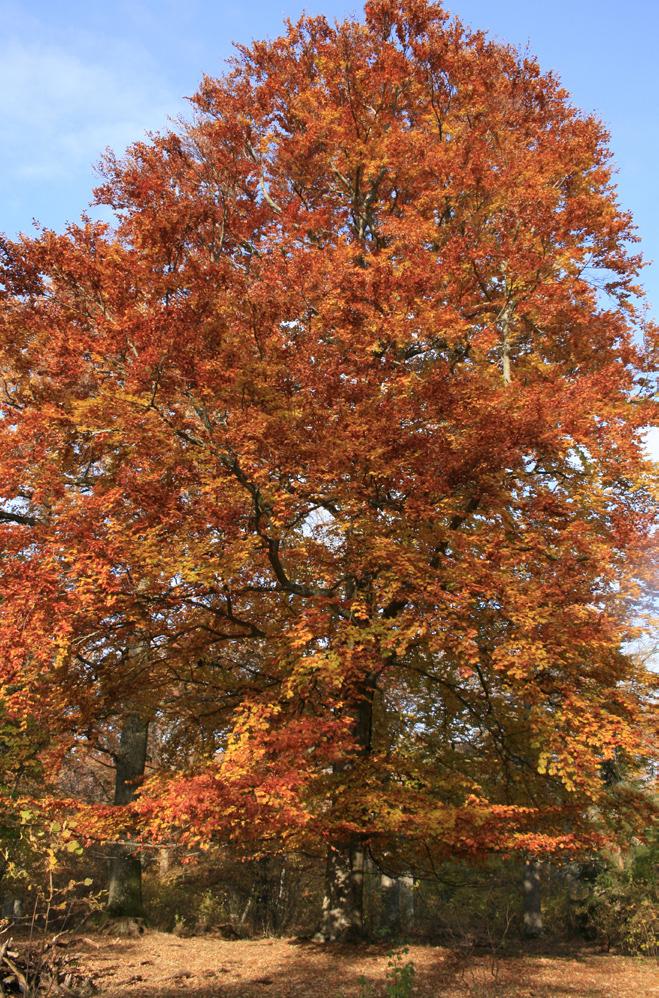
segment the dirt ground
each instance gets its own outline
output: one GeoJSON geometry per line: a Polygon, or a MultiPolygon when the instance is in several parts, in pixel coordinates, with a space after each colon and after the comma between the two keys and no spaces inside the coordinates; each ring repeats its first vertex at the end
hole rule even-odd
{"type": "MultiPolygon", "coordinates": [[[[386,947],[365,945],[357,947],[326,946],[291,939],[231,941],[208,937],[183,938],[149,931],[137,939],[97,935],[71,941],[70,947],[80,953],[83,969],[92,974],[100,995],[112,998],[179,998],[184,995],[202,998],[355,998],[363,994],[378,998],[384,994],[388,959],[386,947]],[[366,978],[366,988],[360,982],[360,977],[366,978]]],[[[460,953],[442,947],[412,946],[406,957],[416,964],[414,998],[469,995],[487,998],[581,998],[585,996],[632,998],[659,995],[659,979],[654,961],[621,957],[588,950],[563,955],[559,953],[522,952],[495,959],[488,954],[460,953]]]]}

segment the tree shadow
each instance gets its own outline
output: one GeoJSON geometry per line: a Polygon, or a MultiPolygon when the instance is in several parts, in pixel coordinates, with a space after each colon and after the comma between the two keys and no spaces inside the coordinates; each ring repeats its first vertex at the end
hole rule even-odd
{"type": "MultiPolygon", "coordinates": [[[[157,955],[143,951],[138,940],[112,940],[95,954],[101,994],[110,998],[176,998],[191,996],[205,998],[359,998],[364,981],[374,998],[384,995],[388,947],[383,945],[327,945],[304,940],[273,941],[275,950],[269,958],[268,941],[250,944],[246,954],[245,943],[216,940],[222,945],[208,947],[207,953],[195,951],[195,939],[167,940],[166,964],[172,975],[162,978],[163,967],[157,967],[157,955]],[[159,982],[149,978],[155,969],[160,975],[159,982]]],[[[415,998],[438,998],[442,995],[462,995],[483,998],[504,998],[532,994],[538,998],[610,998],[613,980],[600,966],[608,956],[590,951],[581,954],[553,953],[543,958],[537,951],[496,956],[439,948],[414,946],[408,957],[416,962],[415,998]],[[574,974],[566,978],[567,960],[575,961],[574,974]],[[557,973],[551,973],[554,959],[557,973]]],[[[82,962],[92,952],[81,947],[82,962]]],[[[201,937],[200,946],[214,942],[207,937],[201,937]]]]}

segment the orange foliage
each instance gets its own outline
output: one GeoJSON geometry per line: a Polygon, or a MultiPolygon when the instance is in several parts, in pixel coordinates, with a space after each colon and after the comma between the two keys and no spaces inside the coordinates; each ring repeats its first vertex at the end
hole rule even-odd
{"type": "Polygon", "coordinates": [[[0,320],[3,591],[0,638],[6,696],[16,712],[35,712],[62,730],[84,731],[129,693],[156,708],[174,688],[185,703],[187,678],[212,665],[230,702],[224,751],[174,780],[156,781],[138,806],[153,832],[181,824],[194,842],[217,835],[316,838],[347,829],[451,851],[570,848],[589,842],[608,805],[603,763],[645,752],[643,671],[622,653],[641,590],[652,508],[639,431],[650,421],[643,337],[651,334],[635,297],[638,269],[631,218],[617,206],[603,127],[575,109],[554,77],[542,74],[535,62],[467,30],[428,0],[368,0],[364,22],[304,18],[276,40],[241,50],[228,76],[201,82],[190,124],[133,146],[123,160],[108,155],[97,199],[116,212],[116,227],[90,222],[4,244],[0,320]],[[357,720],[366,702],[373,713],[367,738],[357,720]],[[146,650],[137,669],[130,642],[146,650]]]}

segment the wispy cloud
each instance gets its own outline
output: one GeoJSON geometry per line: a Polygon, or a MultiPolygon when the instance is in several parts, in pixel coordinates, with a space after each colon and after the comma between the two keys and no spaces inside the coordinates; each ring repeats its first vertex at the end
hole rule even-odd
{"type": "Polygon", "coordinates": [[[73,167],[87,166],[108,145],[122,147],[140,135],[147,128],[163,124],[172,107],[173,97],[156,77],[140,68],[135,53],[125,52],[104,64],[81,59],[77,54],[42,43],[26,43],[19,39],[8,39],[0,49],[0,138],[3,148],[4,170],[15,177],[44,179],[58,177],[73,167]]]}
{"type": "Polygon", "coordinates": [[[644,443],[647,456],[652,460],[659,463],[659,427],[649,427],[644,434],[644,443]]]}
{"type": "Polygon", "coordinates": [[[170,115],[180,113],[183,107],[180,97],[139,41],[76,31],[54,35],[47,24],[16,6],[5,19],[0,47],[0,190],[4,192],[0,228],[11,231],[24,226],[33,215],[59,227],[67,217],[76,217],[86,206],[96,179],[93,167],[108,146],[119,151],[151,129],[164,128],[170,115]]]}

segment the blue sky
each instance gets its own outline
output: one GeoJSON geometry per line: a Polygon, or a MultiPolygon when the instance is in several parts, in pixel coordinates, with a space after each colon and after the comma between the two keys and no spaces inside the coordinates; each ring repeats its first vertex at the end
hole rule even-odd
{"type": "MultiPolygon", "coordinates": [[[[58,229],[86,208],[95,179],[93,167],[106,145],[121,150],[126,144],[187,110],[183,97],[193,92],[202,73],[219,74],[233,42],[277,34],[285,17],[295,18],[304,10],[339,18],[362,8],[356,0],[283,0],[236,3],[214,0],[86,0],[31,0],[22,3],[0,0],[0,147],[0,229],[10,234],[30,229],[33,217],[58,229]]],[[[646,257],[658,263],[645,271],[645,283],[655,315],[659,315],[659,198],[656,194],[656,165],[659,160],[659,76],[655,41],[659,34],[659,2],[645,0],[551,0],[448,0],[447,8],[472,26],[487,29],[494,37],[528,47],[539,56],[542,66],[556,70],[580,107],[597,112],[611,131],[622,203],[634,212],[646,257]]]]}

